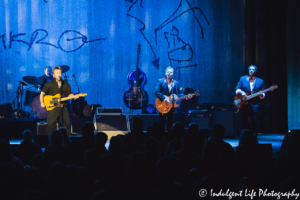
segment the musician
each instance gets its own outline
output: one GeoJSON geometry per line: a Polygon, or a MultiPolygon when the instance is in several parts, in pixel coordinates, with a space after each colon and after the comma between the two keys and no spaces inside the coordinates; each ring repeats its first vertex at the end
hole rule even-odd
{"type": "MultiPolygon", "coordinates": [[[[250,128],[253,132],[256,137],[257,135],[257,114],[259,110],[260,100],[264,98],[265,98],[265,94],[263,93],[258,96],[248,101],[248,105],[246,105],[240,110],[240,114],[241,128],[244,129],[248,129],[250,128]],[[250,125],[248,122],[248,118],[250,118],[250,125]]],[[[248,67],[249,75],[243,76],[240,79],[236,87],[236,94],[240,93],[242,95],[247,95],[251,94],[256,93],[263,90],[264,88],[264,84],[263,80],[257,77],[256,76],[257,68],[255,65],[251,65],[248,67]]]]}
{"type": "MultiPolygon", "coordinates": [[[[45,86],[42,90],[40,97],[41,107],[45,107],[44,100],[44,96],[47,95],[52,95],[61,94],[61,97],[73,97],[76,99],[80,97],[72,94],[71,88],[68,82],[62,80],[62,69],[59,67],[55,67],[52,71],[53,75],[53,80],[45,84],[45,86]]],[[[47,112],[47,129],[46,131],[47,135],[50,135],[54,129],[55,129],[58,117],[59,117],[59,124],[67,128],[68,134],[72,133],[71,132],[71,128],[70,125],[69,116],[67,108],[67,104],[66,102],[62,102],[63,107],[56,107],[52,110],[47,112]]]]}
{"type": "MultiPolygon", "coordinates": [[[[167,104],[171,104],[170,99],[165,97],[165,96],[169,97],[172,94],[176,94],[178,97],[181,96],[179,90],[179,82],[173,79],[174,71],[175,70],[171,67],[167,67],[165,70],[165,78],[159,79],[157,84],[155,88],[155,95],[162,101],[166,102],[167,104]]],[[[174,123],[175,108],[173,107],[167,114],[163,114],[159,113],[160,126],[161,125],[165,130],[166,117],[167,119],[167,131],[170,132],[172,127],[174,123]]]]}
{"type": "Polygon", "coordinates": [[[41,85],[41,89],[43,89],[46,83],[47,83],[53,80],[52,69],[52,67],[51,66],[46,66],[44,69],[44,73],[46,74],[40,77],[43,81],[42,81],[43,83],[41,85]]]}

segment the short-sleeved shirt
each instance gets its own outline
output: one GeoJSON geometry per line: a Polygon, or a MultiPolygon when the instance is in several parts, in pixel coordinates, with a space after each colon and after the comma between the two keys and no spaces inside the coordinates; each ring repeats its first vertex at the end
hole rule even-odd
{"type": "Polygon", "coordinates": [[[44,88],[41,90],[47,95],[51,95],[53,96],[57,94],[61,94],[61,97],[67,97],[71,94],[72,94],[71,88],[68,82],[66,82],[62,80],[62,84],[60,88],[59,87],[59,86],[55,79],[53,79],[53,80],[45,84],[44,88]]]}

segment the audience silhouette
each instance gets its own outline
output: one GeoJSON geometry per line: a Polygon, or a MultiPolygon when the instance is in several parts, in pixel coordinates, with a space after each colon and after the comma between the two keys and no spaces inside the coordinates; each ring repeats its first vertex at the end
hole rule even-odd
{"type": "MultiPolygon", "coordinates": [[[[200,130],[197,124],[191,123],[186,131],[182,123],[175,123],[172,128],[171,135],[166,134],[160,126],[155,123],[143,130],[143,122],[140,118],[136,118],[133,123],[131,132],[127,134],[114,136],[109,139],[105,132],[98,132],[94,137],[94,125],[89,121],[82,126],[82,137],[76,136],[71,142],[66,133],[66,129],[62,127],[51,134],[49,144],[43,152],[39,145],[33,142],[33,136],[30,130],[23,131],[23,140],[13,153],[8,142],[0,139],[0,199],[71,199],[90,199],[94,200],[133,199],[153,200],[168,199],[199,199],[199,193],[200,189],[212,190],[216,192],[230,190],[235,191],[264,188],[284,192],[290,192],[300,187],[300,136],[295,133],[288,133],[283,140],[279,156],[271,159],[266,159],[261,156],[261,149],[256,137],[248,130],[242,130],[239,141],[239,146],[235,149],[228,143],[224,141],[225,129],[223,125],[215,124],[210,135],[200,130]],[[108,150],[106,147],[109,141],[108,150]]],[[[208,195],[205,199],[213,199],[208,195]]]]}

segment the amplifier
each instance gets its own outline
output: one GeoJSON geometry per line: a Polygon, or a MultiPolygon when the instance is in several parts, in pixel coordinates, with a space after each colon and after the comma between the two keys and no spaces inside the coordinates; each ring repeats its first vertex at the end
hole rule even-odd
{"type": "Polygon", "coordinates": [[[99,114],[95,114],[94,117],[93,121],[95,128],[95,130],[96,132],[101,131],[114,131],[127,132],[128,130],[128,119],[127,115],[120,114],[116,113],[101,113],[99,114]]]}
{"type": "Polygon", "coordinates": [[[96,114],[105,113],[110,113],[123,114],[122,109],[122,107],[97,107],[96,110],[96,114]]]}
{"type": "Polygon", "coordinates": [[[210,130],[211,130],[212,126],[212,118],[211,114],[207,113],[203,114],[187,114],[187,116],[186,121],[188,126],[190,123],[194,123],[198,125],[199,127],[199,129],[210,130]]]}
{"type": "Polygon", "coordinates": [[[212,110],[212,114],[213,122],[212,126],[216,125],[214,124],[219,124],[223,125],[225,129],[225,133],[224,137],[227,138],[234,138],[236,135],[235,116],[235,109],[232,107],[213,107],[212,110]]]}
{"type": "MultiPolygon", "coordinates": [[[[37,125],[37,135],[46,135],[47,122],[38,122],[37,125]]],[[[59,123],[56,124],[56,129],[54,130],[58,130],[59,128],[59,123]]]]}

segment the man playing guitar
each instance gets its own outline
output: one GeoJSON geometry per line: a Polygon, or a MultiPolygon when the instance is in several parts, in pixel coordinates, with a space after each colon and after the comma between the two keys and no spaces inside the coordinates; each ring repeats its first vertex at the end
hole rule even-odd
{"type": "MultiPolygon", "coordinates": [[[[155,94],[159,100],[166,103],[167,104],[172,104],[172,103],[168,97],[169,97],[174,94],[178,95],[176,97],[181,96],[179,90],[179,82],[173,79],[174,71],[175,70],[171,67],[167,67],[165,70],[165,78],[159,79],[157,84],[155,88],[155,94]]],[[[161,125],[165,130],[166,117],[168,118],[167,125],[167,131],[170,132],[174,123],[175,108],[173,106],[170,111],[166,114],[159,113],[160,126],[161,125]]],[[[191,98],[193,96],[188,96],[187,99],[191,98]]]]}
{"type": "MultiPolygon", "coordinates": [[[[62,69],[59,67],[54,67],[52,71],[54,79],[51,81],[45,84],[45,85],[41,92],[40,97],[41,107],[45,107],[44,101],[44,97],[46,94],[49,95],[53,95],[60,94],[62,98],[63,97],[71,97],[76,99],[80,97],[72,94],[71,88],[68,82],[62,80],[62,69]]],[[[58,116],[59,118],[59,124],[67,128],[68,134],[70,134],[71,130],[69,116],[67,108],[67,104],[64,102],[62,107],[56,107],[52,110],[47,112],[47,128],[46,132],[49,136],[55,128],[57,122],[58,116]]]]}
{"type": "MultiPolygon", "coordinates": [[[[256,137],[257,135],[257,115],[259,108],[260,103],[260,99],[266,98],[264,93],[261,94],[259,94],[259,99],[258,97],[252,98],[254,99],[249,100],[248,104],[243,107],[240,111],[240,115],[241,127],[243,129],[252,129],[253,132],[256,137]],[[248,122],[248,118],[250,118],[250,128],[248,122]]],[[[241,77],[236,87],[236,94],[240,93],[242,95],[249,95],[260,91],[264,89],[264,84],[263,80],[257,77],[256,76],[257,67],[255,65],[251,65],[248,67],[249,75],[243,76],[241,77]]]]}

